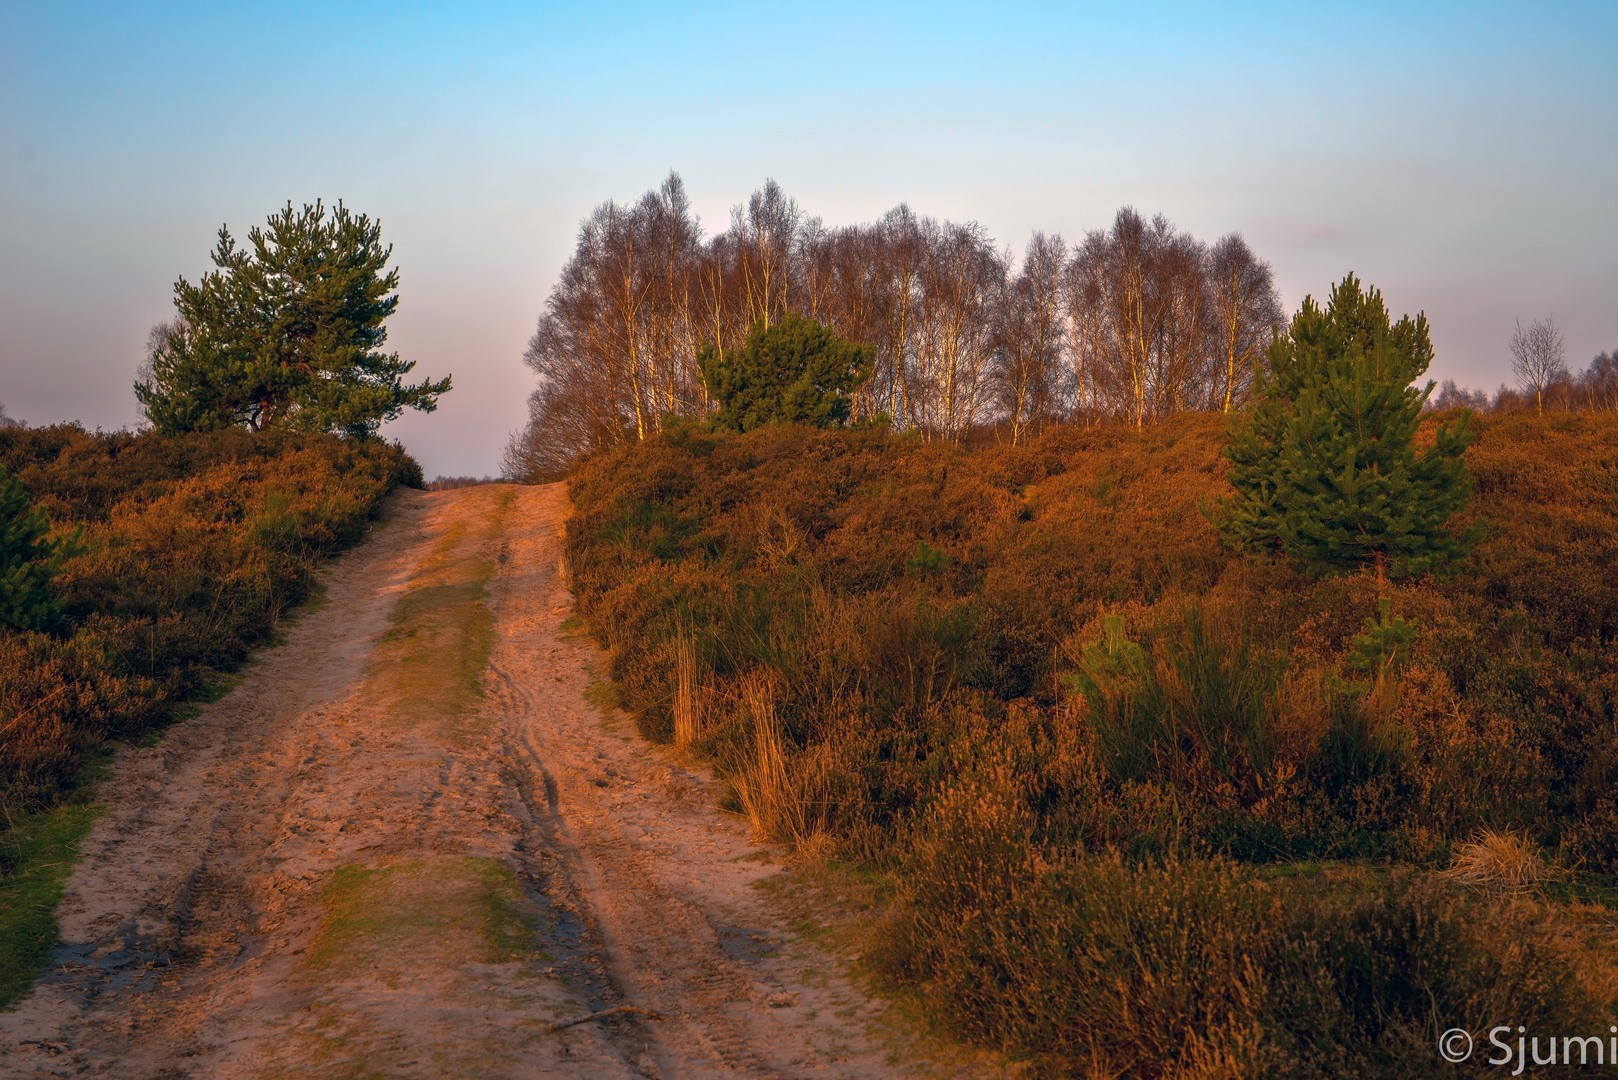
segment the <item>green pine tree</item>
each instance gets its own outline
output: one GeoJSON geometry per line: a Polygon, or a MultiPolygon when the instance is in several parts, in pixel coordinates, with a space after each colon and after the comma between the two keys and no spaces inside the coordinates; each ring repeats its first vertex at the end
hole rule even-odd
{"type": "Polygon", "coordinates": [[[1420,390],[1412,385],[1427,369],[1433,356],[1425,314],[1391,323],[1379,290],[1364,291],[1352,273],[1333,289],[1326,310],[1307,297],[1285,335],[1279,335],[1268,351],[1269,371],[1255,370],[1253,408],[1232,418],[1227,450],[1236,497],[1223,501],[1213,516],[1229,544],[1248,551],[1281,551],[1303,561],[1314,573],[1328,575],[1368,566],[1394,577],[1434,572],[1467,553],[1477,540],[1480,526],[1458,537],[1447,523],[1467,506],[1472,488],[1463,453],[1473,440],[1464,412],[1458,423],[1441,427],[1432,448],[1417,454],[1412,444],[1432,382],[1420,390]]]}
{"type": "Polygon", "coordinates": [[[49,588],[50,579],[57,573],[63,560],[82,550],[78,542],[83,526],[70,537],[49,539],[49,520],[43,508],[33,504],[21,482],[0,468],[0,627],[16,630],[49,631],[61,621],[60,609],[49,588]]]}
{"type": "Polygon", "coordinates": [[[773,326],[754,325],[741,351],[725,352],[709,344],[697,356],[706,388],[719,406],[711,421],[717,430],[747,431],[770,423],[792,423],[820,427],[842,426],[850,415],[853,394],[871,375],[876,354],[870,346],[855,345],[811,319],[789,313],[773,326]]]}
{"type": "Polygon", "coordinates": [[[1366,618],[1364,632],[1350,640],[1349,666],[1359,671],[1372,673],[1382,682],[1390,670],[1395,671],[1408,662],[1418,633],[1417,628],[1402,618],[1391,615],[1391,598],[1383,597],[1379,600],[1379,618],[1366,618]]]}
{"type": "Polygon", "coordinates": [[[212,258],[217,268],[194,285],[181,278],[175,285],[176,320],[157,335],[149,373],[136,384],[136,394],[153,426],[163,434],[243,425],[255,430],[278,428],[337,432],[365,438],[407,408],[431,412],[451,379],[408,385],[402,379],[415,365],[380,350],[388,336],[383,322],[397,309],[398,270],[385,270],[393,249],[380,244],[380,225],[339,205],[329,214],[320,202],[295,212],[290,204],[249,233],[250,249],[239,249],[224,226],[212,258]]]}

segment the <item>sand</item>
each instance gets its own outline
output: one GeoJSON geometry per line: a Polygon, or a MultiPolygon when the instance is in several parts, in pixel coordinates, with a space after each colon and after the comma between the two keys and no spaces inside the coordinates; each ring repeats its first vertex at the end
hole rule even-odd
{"type": "Polygon", "coordinates": [[[325,570],[325,600],[289,622],[282,643],[259,654],[231,693],[172,727],[155,746],[122,748],[100,792],[105,804],[59,908],[63,941],[31,995],[0,1019],[0,1077],[93,1075],[111,1077],[877,1077],[909,1072],[882,1009],[812,942],[797,937],[761,882],[782,871],[783,851],[752,841],[746,822],[714,808],[720,789],[707,770],[637,737],[629,720],[591,702],[605,666],[597,648],[562,627],[572,610],[558,535],[568,509],[563,487],[486,486],[435,493],[399,491],[370,539],[325,570]],[[632,1010],[555,1031],[552,1024],[622,1006],[632,1010]]]}

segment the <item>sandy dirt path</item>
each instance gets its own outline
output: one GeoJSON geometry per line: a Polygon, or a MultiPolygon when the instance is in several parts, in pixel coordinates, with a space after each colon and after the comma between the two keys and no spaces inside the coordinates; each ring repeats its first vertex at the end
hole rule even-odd
{"type": "Polygon", "coordinates": [[[440,493],[398,492],[374,537],[327,570],[325,602],[289,626],[283,643],[262,653],[230,694],[170,730],[156,746],[123,750],[102,792],[107,806],[66,889],[56,962],[14,1012],[0,1014],[0,1078],[85,1075],[145,1079],[195,1077],[876,1077],[908,1074],[892,1027],[873,1022],[883,1009],[838,974],[837,963],[795,935],[756,884],[780,869],[779,853],[751,842],[744,824],[713,809],[713,778],[635,737],[627,720],[605,717],[586,697],[603,659],[590,644],[561,630],[573,604],[560,566],[564,489],[496,485],[440,493]],[[637,1009],[553,1032],[551,1024],[620,1006],[637,1009]]]}

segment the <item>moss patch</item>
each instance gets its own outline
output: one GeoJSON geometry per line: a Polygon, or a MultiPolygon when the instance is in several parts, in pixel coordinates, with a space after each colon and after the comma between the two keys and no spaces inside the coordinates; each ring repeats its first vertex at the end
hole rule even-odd
{"type": "Polygon", "coordinates": [[[609,681],[593,678],[584,691],[584,698],[599,710],[604,721],[612,721],[619,704],[618,690],[615,684],[609,681]]]}
{"type": "MultiPolygon", "coordinates": [[[[390,704],[391,723],[414,726],[426,722],[442,722],[451,730],[464,729],[482,698],[481,682],[495,637],[494,616],[485,602],[488,582],[495,576],[495,565],[479,550],[481,537],[468,536],[468,523],[458,522],[445,535],[414,574],[410,587],[397,602],[369,677],[380,698],[390,704]]],[[[490,538],[498,534],[500,519],[510,499],[502,498],[486,530],[490,538]]]]}
{"type": "Polygon", "coordinates": [[[495,859],[468,857],[452,860],[418,861],[373,869],[349,864],[336,870],[321,897],[325,913],[317,940],[306,955],[305,966],[323,971],[378,970],[394,982],[424,961],[435,960],[450,964],[475,956],[485,963],[501,963],[534,957],[538,916],[509,868],[495,859]]]}
{"type": "Polygon", "coordinates": [[[376,985],[386,987],[389,999],[433,1003],[439,1009],[480,1011],[493,1001],[496,983],[525,974],[523,967],[495,968],[485,966],[555,961],[538,949],[541,912],[524,894],[513,871],[498,859],[469,856],[428,858],[382,866],[344,865],[333,872],[319,898],[323,916],[316,938],[302,958],[303,980],[315,997],[280,1025],[284,1034],[264,1045],[271,1064],[261,1074],[265,1080],[317,1077],[327,1080],[349,1080],[386,1075],[481,1076],[509,1074],[523,1047],[541,1032],[517,1027],[476,1045],[456,1042],[441,1016],[418,1016],[404,1032],[375,1007],[376,985]]]}
{"type": "Polygon", "coordinates": [[[9,1007],[26,993],[33,980],[46,965],[59,931],[54,910],[62,895],[66,880],[78,858],[80,844],[101,809],[71,802],[40,813],[17,817],[0,835],[0,933],[0,1007],[9,1007]]]}

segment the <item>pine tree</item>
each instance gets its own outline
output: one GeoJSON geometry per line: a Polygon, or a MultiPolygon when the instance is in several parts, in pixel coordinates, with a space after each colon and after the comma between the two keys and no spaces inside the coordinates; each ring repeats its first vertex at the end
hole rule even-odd
{"type": "Polygon", "coordinates": [[[1324,576],[1373,565],[1379,573],[1399,577],[1437,571],[1471,550],[1481,525],[1458,537],[1446,523],[1469,502],[1471,487],[1463,453],[1473,440],[1465,412],[1457,424],[1440,427],[1433,448],[1419,455],[1411,445],[1433,382],[1419,390],[1411,384],[1427,370],[1433,355],[1425,314],[1391,324],[1379,290],[1364,291],[1352,273],[1334,288],[1325,311],[1307,297],[1285,335],[1278,335],[1268,351],[1269,371],[1256,370],[1253,408],[1232,420],[1227,450],[1236,497],[1223,501],[1214,516],[1228,544],[1249,551],[1283,551],[1324,576]]]}
{"type": "Polygon", "coordinates": [[[817,322],[789,312],[769,328],[761,322],[754,326],[741,350],[726,354],[710,344],[698,356],[704,384],[719,406],[711,421],[718,430],[748,431],[769,423],[792,423],[820,427],[841,426],[851,413],[852,395],[869,377],[874,365],[874,349],[853,344],[817,322]]]}
{"type": "Polygon", "coordinates": [[[224,226],[212,258],[217,268],[194,285],[180,278],[175,287],[176,319],[156,335],[149,371],[136,385],[136,394],[153,426],[163,434],[244,425],[255,430],[278,428],[339,432],[365,438],[407,408],[431,412],[451,379],[406,385],[402,379],[415,365],[380,350],[388,335],[383,323],[397,309],[398,270],[385,270],[393,249],[380,244],[380,225],[339,205],[329,214],[320,202],[294,213],[291,204],[249,234],[250,249],[239,249],[224,226]]]}
{"type": "Polygon", "coordinates": [[[21,482],[0,469],[0,627],[16,630],[43,631],[53,628],[60,620],[60,609],[48,586],[63,560],[81,551],[78,541],[82,528],[70,537],[49,539],[49,519],[43,508],[33,504],[21,482]]]}

